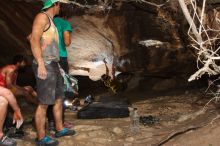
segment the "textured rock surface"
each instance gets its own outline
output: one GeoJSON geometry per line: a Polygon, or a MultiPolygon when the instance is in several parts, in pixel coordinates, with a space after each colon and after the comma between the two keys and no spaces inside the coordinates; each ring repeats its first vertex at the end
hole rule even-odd
{"type": "Polygon", "coordinates": [[[11,61],[13,56],[17,54],[20,54],[31,55],[30,47],[28,43],[26,38],[27,36],[31,31],[32,22],[35,15],[40,9],[41,5],[37,2],[30,3],[24,2],[19,2],[11,0],[9,1],[3,1],[1,0],[0,3],[1,7],[0,8],[0,33],[1,31],[0,38],[0,53],[1,55],[0,60],[0,64],[6,64],[11,61]]]}
{"type": "MultiPolygon", "coordinates": [[[[157,9],[158,8],[146,4],[130,3],[120,3],[116,2],[113,10],[108,13],[87,14],[82,16],[75,16],[69,20],[74,29],[72,36],[72,43],[68,50],[69,54],[70,74],[89,76],[90,79],[95,80],[99,80],[101,75],[105,73],[105,66],[103,62],[104,57],[108,63],[108,67],[111,74],[113,64],[117,71],[128,71],[144,78],[152,75],[157,77],[172,78],[175,76],[180,77],[186,80],[188,77],[195,69],[196,62],[192,52],[186,48],[187,43],[185,38],[184,30],[187,30],[181,14],[178,10],[178,3],[172,0],[171,3],[167,3],[163,8],[157,9]],[[148,46],[139,44],[140,41],[144,41],[146,40],[153,40],[164,43],[161,45],[148,46]]],[[[25,38],[31,31],[31,27],[34,16],[41,9],[41,3],[37,2],[27,2],[14,0],[12,1],[0,1],[1,6],[0,11],[0,30],[2,33],[0,36],[0,52],[1,56],[0,60],[0,64],[5,64],[11,61],[13,55],[22,53],[27,55],[31,58],[30,46],[25,38]]]]}
{"type": "MultiPolygon", "coordinates": [[[[72,128],[77,131],[77,135],[73,137],[67,137],[59,138],[60,146],[148,146],[157,144],[171,135],[176,132],[181,131],[181,129],[187,129],[187,127],[199,126],[201,125],[208,124],[208,125],[203,128],[190,130],[184,133],[180,132],[162,145],[172,146],[176,145],[181,146],[185,145],[190,146],[207,146],[212,144],[217,146],[220,141],[218,137],[219,133],[219,119],[213,121],[213,125],[209,124],[216,116],[217,112],[214,106],[210,105],[208,110],[193,119],[189,119],[182,121],[177,120],[183,115],[190,115],[198,111],[207,103],[209,99],[201,98],[201,93],[191,91],[187,91],[187,93],[173,91],[173,95],[167,95],[172,94],[171,92],[166,95],[165,94],[158,96],[153,95],[145,94],[144,92],[134,91],[126,94],[125,96],[130,99],[131,106],[138,108],[138,114],[142,116],[152,115],[153,116],[159,118],[159,122],[152,125],[145,125],[140,124],[140,133],[132,133],[129,128],[130,122],[130,118],[124,118],[110,119],[112,118],[89,120],[76,119],[76,113],[69,110],[66,111],[66,121],[74,125],[72,128]],[[195,103],[196,100],[200,102],[195,103]]],[[[36,132],[30,123],[24,126],[26,134],[22,140],[18,140],[18,146],[35,146],[34,140],[36,136],[36,132]]],[[[26,105],[21,107],[21,109],[24,115],[25,119],[31,118],[34,112],[34,108],[26,105]]]]}
{"type": "Polygon", "coordinates": [[[100,79],[100,76],[105,73],[105,67],[102,61],[105,57],[106,58],[110,72],[111,72],[111,67],[114,59],[114,65],[116,70],[123,71],[137,72],[149,75],[150,74],[156,74],[164,76],[180,75],[184,75],[188,72],[192,72],[194,65],[192,54],[188,50],[184,49],[184,45],[180,41],[180,35],[176,26],[177,22],[164,10],[151,9],[153,12],[144,11],[138,6],[125,4],[117,10],[113,10],[107,17],[106,15],[97,17],[98,16],[85,15],[81,17],[75,17],[70,21],[75,30],[72,36],[72,42],[73,42],[69,48],[69,61],[71,65],[71,73],[85,75],[90,77],[90,79],[96,80],[100,79]],[[139,41],[148,40],[152,39],[164,42],[164,44],[145,47],[145,46],[139,44],[139,41]],[[183,70],[183,66],[188,67],[183,70]]]}

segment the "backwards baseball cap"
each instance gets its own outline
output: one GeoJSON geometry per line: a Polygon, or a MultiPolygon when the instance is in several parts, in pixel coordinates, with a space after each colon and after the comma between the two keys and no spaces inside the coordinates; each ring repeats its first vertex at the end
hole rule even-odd
{"type": "Polygon", "coordinates": [[[64,3],[69,3],[69,0],[44,0],[43,2],[43,6],[42,10],[46,9],[50,7],[55,3],[57,2],[64,3]]]}

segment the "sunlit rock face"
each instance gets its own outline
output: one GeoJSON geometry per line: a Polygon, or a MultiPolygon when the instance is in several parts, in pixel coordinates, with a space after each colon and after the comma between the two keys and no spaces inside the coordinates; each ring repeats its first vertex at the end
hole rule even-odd
{"type": "Polygon", "coordinates": [[[114,50],[115,37],[113,31],[107,27],[104,26],[104,20],[90,16],[85,16],[81,17],[75,17],[71,20],[70,21],[73,27],[72,40],[70,47],[68,47],[69,57],[70,70],[70,74],[77,75],[82,75],[89,76],[91,80],[96,80],[100,79],[101,75],[106,73],[106,68],[104,64],[103,59],[105,59],[111,75],[111,73],[114,55],[115,55],[114,50]]]}
{"type": "Polygon", "coordinates": [[[106,73],[106,69],[103,60],[104,58],[109,63],[107,64],[111,74],[112,68],[112,64],[117,71],[135,72],[144,75],[149,75],[156,74],[160,76],[169,76],[180,74],[184,74],[193,69],[195,64],[191,64],[193,59],[191,52],[185,49],[182,43],[178,28],[176,26],[177,22],[168,14],[170,13],[147,6],[143,9],[137,5],[124,4],[116,10],[109,13],[109,15],[86,15],[79,17],[74,17],[70,20],[69,20],[72,25],[74,30],[72,34],[72,43],[68,48],[70,69],[70,73],[74,75],[82,75],[89,76],[90,79],[95,80],[99,80],[102,74],[106,73]],[[186,66],[185,70],[182,66],[186,66]],[[146,8],[150,11],[145,11],[146,8]],[[153,44],[151,40],[154,40],[153,44]]]}

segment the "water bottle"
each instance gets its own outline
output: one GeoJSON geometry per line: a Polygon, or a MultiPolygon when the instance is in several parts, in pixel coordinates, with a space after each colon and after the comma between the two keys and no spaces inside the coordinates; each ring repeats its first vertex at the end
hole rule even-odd
{"type": "Polygon", "coordinates": [[[130,129],[132,133],[138,133],[140,131],[139,126],[139,117],[138,113],[137,108],[133,108],[133,109],[130,113],[130,129]]]}

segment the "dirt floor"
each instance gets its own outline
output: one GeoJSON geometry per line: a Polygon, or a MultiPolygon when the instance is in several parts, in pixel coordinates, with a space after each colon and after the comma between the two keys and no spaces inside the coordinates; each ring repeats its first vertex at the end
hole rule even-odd
{"type": "MultiPolygon", "coordinates": [[[[219,136],[220,134],[220,118],[215,119],[218,115],[219,110],[218,103],[211,103],[203,110],[204,106],[211,98],[203,95],[204,89],[197,90],[183,91],[177,91],[162,93],[157,95],[138,91],[131,91],[124,94],[121,96],[128,98],[131,104],[131,107],[137,107],[140,116],[147,116],[151,115],[160,121],[152,125],[146,125],[140,124],[140,131],[137,133],[132,133],[129,127],[130,123],[130,117],[124,118],[84,120],[76,118],[76,112],[68,111],[66,113],[66,121],[67,121],[73,124],[73,129],[76,129],[77,135],[73,137],[59,138],[60,146],[219,146],[220,140],[219,136]]],[[[36,133],[31,124],[26,124],[24,128],[26,133],[25,136],[22,140],[18,140],[18,146],[30,146],[35,145],[34,140],[36,137],[36,133]]],[[[23,103],[22,110],[25,114],[25,119],[31,119],[35,109],[23,103]]]]}

